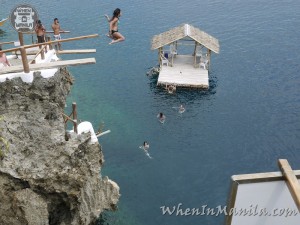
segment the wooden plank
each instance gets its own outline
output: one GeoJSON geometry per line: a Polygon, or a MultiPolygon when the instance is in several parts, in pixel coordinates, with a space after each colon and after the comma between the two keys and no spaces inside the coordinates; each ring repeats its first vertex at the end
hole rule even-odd
{"type": "Polygon", "coordinates": [[[1,41],[0,46],[6,44],[14,44],[14,41],[9,41],[11,42],[2,42],[1,41]]]}
{"type": "Polygon", "coordinates": [[[300,186],[299,182],[294,173],[294,172],[286,159],[279,159],[278,162],[278,164],[283,174],[286,179],[287,185],[295,203],[297,206],[300,213],[300,186]]]}
{"type": "Polygon", "coordinates": [[[83,49],[79,50],[67,50],[57,51],[58,54],[79,54],[92,53],[96,53],[96,49],[83,49]]]}
{"type": "MultiPolygon", "coordinates": [[[[21,32],[24,34],[33,34],[37,33],[33,31],[31,32],[21,32]]],[[[60,31],[60,33],[70,33],[70,31],[60,31]]],[[[44,33],[54,33],[54,31],[47,31],[44,33]]]]}
{"type": "MultiPolygon", "coordinates": [[[[38,51],[34,57],[30,62],[29,64],[32,64],[34,62],[32,61],[36,61],[35,60],[39,54],[43,51],[44,51],[44,48],[48,47],[46,45],[38,51]]],[[[40,58],[44,59],[45,57],[45,55],[40,58]]],[[[40,47],[41,47],[41,46],[40,45],[40,47]]]]}
{"type": "MultiPolygon", "coordinates": [[[[98,34],[94,34],[92,35],[82,36],[71,38],[64,39],[58,40],[49,41],[42,43],[27,45],[22,46],[25,48],[31,48],[36,47],[41,45],[57,43],[60,42],[60,43],[65,42],[77,40],[80,40],[90,38],[94,38],[99,36],[98,34]]],[[[6,52],[13,52],[19,50],[20,47],[16,47],[18,48],[13,48],[5,50],[0,51],[1,52],[5,53],[6,52]]]]}
{"type": "MultiPolygon", "coordinates": [[[[244,184],[261,182],[276,181],[283,180],[284,178],[281,172],[269,172],[267,173],[260,173],[250,174],[234,175],[233,174],[232,179],[240,184],[244,184]]],[[[300,170],[294,170],[294,173],[299,180],[300,178],[300,170]]]]}
{"type": "MultiPolygon", "coordinates": [[[[67,60],[63,61],[59,61],[47,63],[34,64],[30,64],[29,69],[31,70],[29,71],[34,71],[38,70],[54,68],[68,66],[74,66],[88,64],[95,64],[96,62],[95,58],[87,58],[85,59],[67,60]]],[[[16,66],[6,67],[0,70],[0,74],[10,73],[19,72],[23,72],[23,66],[21,65],[16,66]]]]}
{"type": "Polygon", "coordinates": [[[95,135],[98,137],[102,136],[111,132],[112,131],[108,130],[103,132],[102,132],[98,134],[95,135]]]}

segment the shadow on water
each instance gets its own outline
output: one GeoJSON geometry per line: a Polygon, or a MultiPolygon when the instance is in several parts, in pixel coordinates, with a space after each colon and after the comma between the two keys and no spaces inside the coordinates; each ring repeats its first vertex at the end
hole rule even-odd
{"type": "Polygon", "coordinates": [[[131,217],[129,213],[123,213],[119,211],[110,211],[104,210],[100,215],[97,220],[95,224],[98,225],[135,225],[140,224],[132,217],[131,217]],[[118,216],[115,215],[118,214],[118,216]]]}

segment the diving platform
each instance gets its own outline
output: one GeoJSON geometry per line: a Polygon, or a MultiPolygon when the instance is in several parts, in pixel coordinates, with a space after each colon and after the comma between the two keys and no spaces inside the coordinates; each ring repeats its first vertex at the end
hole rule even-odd
{"type": "Polygon", "coordinates": [[[173,85],[179,87],[186,87],[201,88],[206,89],[209,87],[209,83],[208,70],[198,67],[195,68],[194,63],[194,56],[188,55],[177,55],[173,60],[173,66],[167,65],[166,64],[162,65],[160,71],[157,84],[158,86],[173,85]]]}

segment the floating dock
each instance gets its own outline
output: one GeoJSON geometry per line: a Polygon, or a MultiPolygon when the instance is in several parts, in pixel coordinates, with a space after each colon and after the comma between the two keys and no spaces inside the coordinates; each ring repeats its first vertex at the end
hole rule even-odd
{"type": "Polygon", "coordinates": [[[157,85],[171,85],[183,87],[206,88],[210,87],[209,86],[208,70],[199,67],[195,68],[193,62],[193,56],[185,55],[177,55],[174,59],[173,66],[162,65],[160,71],[158,79],[157,85]]]}
{"type": "Polygon", "coordinates": [[[170,30],[155,36],[152,39],[152,50],[158,50],[158,57],[160,69],[157,85],[171,85],[177,87],[188,87],[209,89],[209,71],[212,52],[219,53],[219,43],[217,39],[200,30],[188,24],[184,24],[170,30]],[[190,47],[182,50],[182,46],[188,46],[190,47]],[[190,50],[190,55],[185,53],[190,50]]]}

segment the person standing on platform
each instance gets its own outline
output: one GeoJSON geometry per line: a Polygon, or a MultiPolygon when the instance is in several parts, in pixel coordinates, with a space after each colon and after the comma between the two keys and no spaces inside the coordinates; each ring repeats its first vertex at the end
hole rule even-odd
{"type": "MultiPolygon", "coordinates": [[[[54,21],[53,25],[52,23],[52,27],[54,34],[54,40],[61,40],[61,37],[60,32],[64,32],[63,29],[62,31],[59,23],[58,18],[55,18],[54,21]]],[[[61,46],[60,42],[57,42],[57,45],[55,45],[56,50],[57,50],[57,46],[58,44],[58,48],[61,52],[62,48],[61,50],[61,46]]]]}
{"type": "Polygon", "coordinates": [[[37,36],[38,43],[44,43],[45,41],[45,34],[46,30],[44,26],[42,25],[41,20],[38,20],[35,27],[35,31],[37,36]]]}

